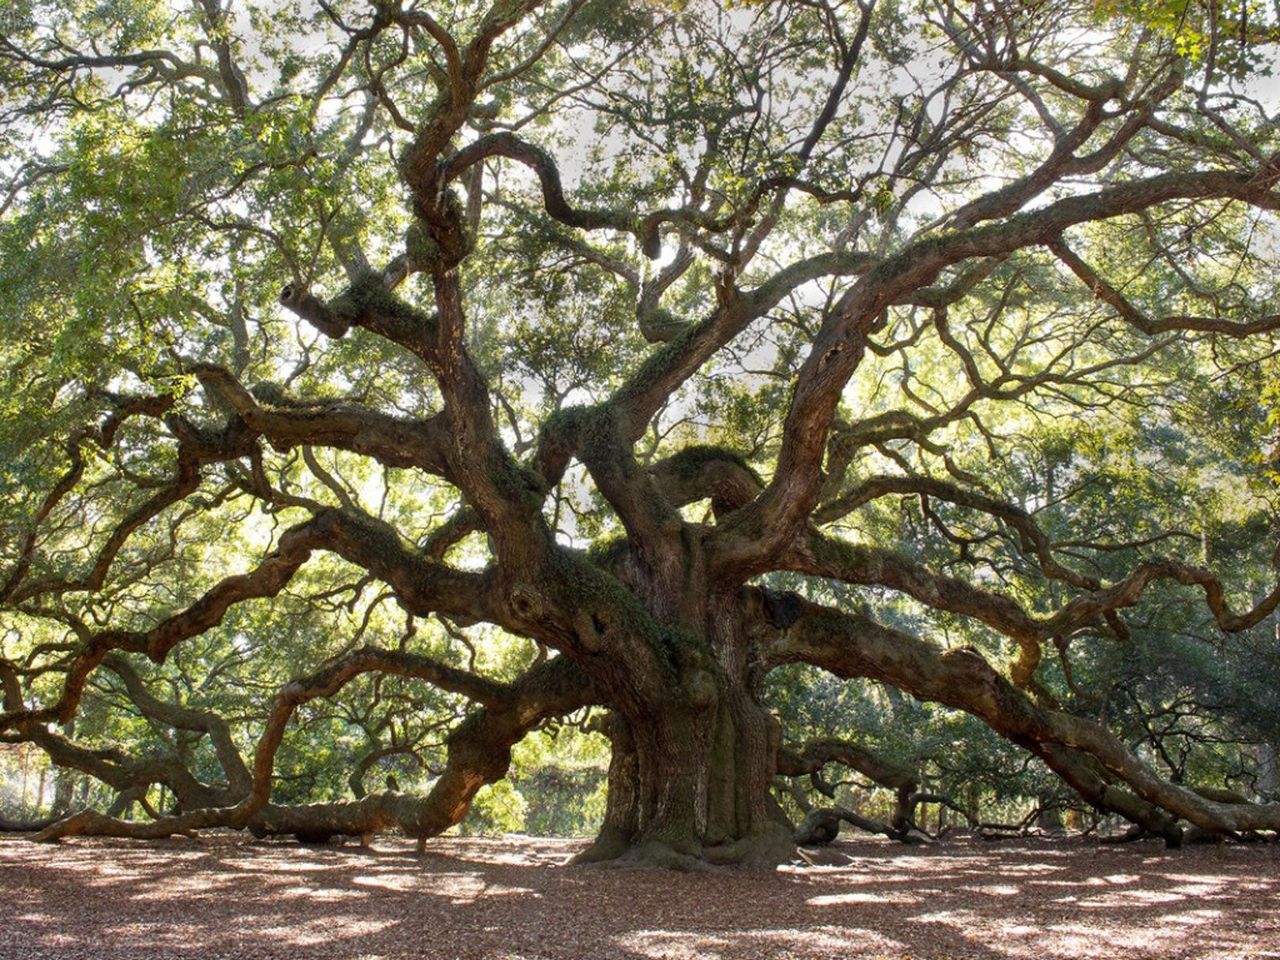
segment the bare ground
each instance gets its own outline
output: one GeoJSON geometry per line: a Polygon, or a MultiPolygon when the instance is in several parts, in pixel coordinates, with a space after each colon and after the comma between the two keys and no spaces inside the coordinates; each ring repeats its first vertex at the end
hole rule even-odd
{"type": "Polygon", "coordinates": [[[372,850],[254,842],[242,835],[214,835],[201,840],[146,844],[84,839],[50,848],[11,837],[0,840],[0,959],[278,958],[297,960],[374,960],[378,958],[656,958],[884,958],[922,960],[1022,958],[1190,958],[1220,960],[1280,958],[1280,845],[1169,851],[1146,843],[1107,848],[1081,841],[989,845],[959,842],[921,850],[869,839],[841,843],[821,854],[825,865],[788,867],[770,875],[724,872],[689,874],[561,866],[582,842],[538,838],[438,839],[418,858],[407,842],[382,838],[372,850]]]}

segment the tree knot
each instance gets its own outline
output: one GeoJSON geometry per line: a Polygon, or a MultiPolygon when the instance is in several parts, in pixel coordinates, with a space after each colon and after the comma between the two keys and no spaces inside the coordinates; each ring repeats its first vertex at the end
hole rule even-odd
{"type": "Polygon", "coordinates": [[[694,670],[684,681],[684,688],[692,705],[699,709],[706,709],[712,706],[718,698],[718,693],[714,677],[708,670],[699,668],[694,670]]]}
{"type": "Polygon", "coordinates": [[[605,611],[596,611],[580,610],[575,617],[575,633],[581,646],[589,653],[597,653],[604,649],[606,643],[612,631],[611,617],[605,611]]]}
{"type": "Polygon", "coordinates": [[[509,599],[510,607],[516,616],[527,621],[537,621],[542,619],[544,614],[546,605],[542,594],[533,585],[526,583],[518,583],[511,588],[509,599]]]}

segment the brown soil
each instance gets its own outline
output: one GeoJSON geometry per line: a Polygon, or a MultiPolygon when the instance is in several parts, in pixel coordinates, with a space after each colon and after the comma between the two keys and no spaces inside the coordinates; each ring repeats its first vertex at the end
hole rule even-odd
{"type": "Polygon", "coordinates": [[[89,958],[96,960],[254,958],[329,960],[423,957],[430,958],[885,958],[993,960],[997,958],[1200,958],[1216,960],[1280,958],[1280,845],[1166,851],[1148,843],[1108,848],[1080,841],[985,845],[960,841],[922,850],[873,840],[844,841],[820,855],[825,865],[786,867],[771,875],[721,871],[693,874],[560,866],[583,842],[541,838],[437,839],[420,858],[406,842],[383,838],[371,849],[252,842],[242,835],[215,835],[201,840],[146,844],[87,839],[47,848],[12,837],[0,841],[0,959],[89,958]]]}

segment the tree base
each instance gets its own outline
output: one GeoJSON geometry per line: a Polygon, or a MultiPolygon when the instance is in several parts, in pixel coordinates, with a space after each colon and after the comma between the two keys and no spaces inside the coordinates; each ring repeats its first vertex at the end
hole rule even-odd
{"type": "Polygon", "coordinates": [[[784,864],[798,860],[796,845],[788,828],[778,825],[725,844],[701,847],[694,845],[691,853],[657,840],[630,842],[618,832],[605,829],[588,848],[571,859],[570,865],[588,865],[619,868],[675,870],[683,873],[733,867],[751,870],[771,871],[784,864]]]}

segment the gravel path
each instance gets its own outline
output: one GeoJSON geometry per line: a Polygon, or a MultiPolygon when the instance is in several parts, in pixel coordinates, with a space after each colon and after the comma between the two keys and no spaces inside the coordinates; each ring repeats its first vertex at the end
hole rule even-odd
{"type": "Polygon", "coordinates": [[[582,842],[539,838],[438,839],[418,858],[407,843],[382,838],[372,850],[254,842],[241,835],[215,835],[202,840],[148,844],[80,839],[51,849],[11,837],[0,839],[0,959],[121,960],[248,958],[303,960],[375,960],[407,957],[542,960],[577,958],[881,958],[927,960],[1022,958],[1170,958],[1280,960],[1280,845],[1193,849],[1169,853],[1152,844],[1104,847],[1082,842],[982,845],[959,842],[921,850],[873,840],[844,842],[822,853],[823,865],[785,868],[772,875],[719,872],[691,875],[560,866],[582,842]]]}

